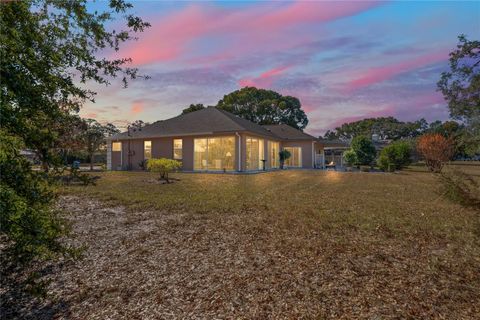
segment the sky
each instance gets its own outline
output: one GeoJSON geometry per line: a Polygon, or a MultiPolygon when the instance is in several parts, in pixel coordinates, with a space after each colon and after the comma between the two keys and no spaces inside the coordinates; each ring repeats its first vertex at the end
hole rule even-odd
{"type": "MultiPolygon", "coordinates": [[[[135,1],[133,12],[152,24],[151,28],[138,35],[139,39],[124,44],[118,53],[102,52],[107,57],[132,57],[132,66],[139,68],[140,73],[150,76],[149,80],[139,79],[130,82],[128,88],[123,88],[120,81],[114,80],[109,87],[88,84],[97,94],[94,103],[87,103],[81,112],[82,116],[116,124],[121,127],[135,120],[150,122],[174,117],[190,104],[214,105],[225,95],[246,86],[268,89],[299,98],[309,120],[306,132],[319,135],[344,123],[370,117],[391,116],[403,121],[414,121],[423,117],[428,121],[448,119],[448,110],[441,94],[435,89],[442,71],[448,70],[448,54],[457,46],[457,35],[466,34],[469,39],[480,39],[480,1],[307,1],[189,2],[135,1]]],[[[93,9],[105,9],[105,3],[90,3],[93,9]]],[[[112,22],[111,28],[118,27],[118,22],[112,22]]]]}

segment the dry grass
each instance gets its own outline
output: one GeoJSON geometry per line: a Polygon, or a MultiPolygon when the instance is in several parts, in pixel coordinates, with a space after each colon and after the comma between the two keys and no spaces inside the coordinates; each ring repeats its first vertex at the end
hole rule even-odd
{"type": "Polygon", "coordinates": [[[74,319],[113,318],[309,318],[380,318],[384,319],[415,318],[476,319],[480,313],[480,223],[478,211],[463,208],[437,196],[434,176],[415,172],[395,174],[321,172],[317,171],[284,171],[253,175],[175,174],[181,180],[169,185],[151,183],[153,174],[141,172],[112,172],[103,174],[97,186],[67,188],[61,204],[74,224],[74,242],[88,244],[84,259],[66,266],[52,278],[50,293],[63,299],[68,306],[59,315],[74,319]]]}

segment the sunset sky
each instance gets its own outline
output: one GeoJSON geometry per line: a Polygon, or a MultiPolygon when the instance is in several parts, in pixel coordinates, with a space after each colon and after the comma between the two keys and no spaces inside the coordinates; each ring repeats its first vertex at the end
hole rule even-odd
{"type": "MultiPolygon", "coordinates": [[[[149,80],[135,80],[124,90],[120,82],[113,81],[111,87],[89,86],[98,92],[95,103],[88,103],[81,111],[82,116],[115,123],[120,126],[138,119],[151,122],[176,116],[191,103],[213,105],[226,94],[245,86],[271,89],[285,95],[291,95],[299,98],[310,121],[306,129],[308,133],[318,135],[343,123],[368,117],[393,116],[406,122],[424,117],[429,121],[448,119],[448,111],[440,93],[436,92],[436,84],[442,71],[448,68],[448,54],[457,45],[457,35],[464,33],[470,39],[480,39],[480,1],[463,2],[457,1],[366,2],[362,1],[310,2],[291,1],[287,2],[176,2],[140,1],[135,3],[134,12],[153,25],[137,41],[128,43],[120,49],[119,56],[133,58],[133,63],[142,73],[151,76],[149,80]]],[[[92,9],[105,7],[105,3],[92,3],[92,9]]],[[[105,55],[113,57],[112,53],[105,51],[105,55]]]]}

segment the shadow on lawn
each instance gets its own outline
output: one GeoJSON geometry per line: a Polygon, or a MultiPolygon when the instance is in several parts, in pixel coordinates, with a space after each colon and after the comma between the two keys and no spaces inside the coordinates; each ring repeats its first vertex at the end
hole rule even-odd
{"type": "Polygon", "coordinates": [[[55,319],[59,317],[65,318],[69,318],[70,312],[70,303],[62,299],[58,300],[51,299],[45,292],[48,282],[42,279],[48,278],[64,266],[61,264],[44,266],[35,270],[24,270],[12,265],[5,265],[5,257],[2,251],[2,266],[0,272],[0,319],[55,319]]]}

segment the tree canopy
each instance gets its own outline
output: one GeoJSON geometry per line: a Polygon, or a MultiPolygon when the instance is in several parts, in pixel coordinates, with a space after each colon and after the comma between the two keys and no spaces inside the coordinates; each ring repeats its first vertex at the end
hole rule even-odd
{"type": "Polygon", "coordinates": [[[182,114],[186,114],[192,112],[198,111],[206,108],[205,107],[203,104],[190,104],[190,106],[184,109],[183,108],[182,114]]]}
{"type": "Polygon", "coordinates": [[[428,128],[428,124],[423,118],[414,122],[402,122],[393,117],[379,117],[377,118],[369,118],[343,124],[332,131],[327,131],[324,137],[331,140],[334,139],[349,140],[357,136],[366,136],[371,137],[372,134],[377,134],[380,139],[389,139],[396,140],[402,138],[408,138],[415,137],[419,135],[428,128]]]}
{"type": "Polygon", "coordinates": [[[254,87],[245,87],[226,95],[219,101],[216,107],[223,110],[230,112],[255,123],[263,125],[274,124],[286,124],[301,130],[305,129],[308,123],[308,119],[305,113],[301,108],[301,104],[298,98],[290,96],[284,96],[272,90],[258,89],[254,87]]]}
{"type": "Polygon", "coordinates": [[[480,41],[476,41],[468,40],[464,34],[458,37],[459,42],[456,49],[450,53],[450,70],[442,73],[441,78],[437,84],[438,90],[442,92],[448,104],[450,114],[453,118],[467,122],[478,121],[480,116],[480,41]]]}
{"type": "Polygon", "coordinates": [[[121,43],[134,39],[134,33],[142,31],[150,25],[140,18],[128,12],[133,6],[123,0],[110,0],[106,11],[92,11],[87,8],[87,1],[26,0],[22,1],[0,1],[0,108],[1,146],[0,163],[2,175],[0,195],[2,205],[0,214],[2,235],[14,249],[14,255],[32,258],[39,255],[46,256],[63,250],[56,239],[61,234],[57,215],[51,207],[54,197],[48,170],[44,173],[34,172],[28,162],[19,156],[19,149],[32,149],[40,155],[46,169],[53,163],[60,149],[69,149],[74,143],[71,132],[78,128],[78,134],[83,130],[82,122],[76,114],[86,100],[94,101],[95,93],[86,86],[91,82],[108,85],[111,77],[121,76],[125,87],[129,79],[138,78],[138,69],[125,67],[132,60],[128,58],[102,58],[102,51],[108,49],[118,51],[121,43]],[[124,20],[126,27],[119,30],[107,30],[106,23],[120,16],[124,20]]]}

